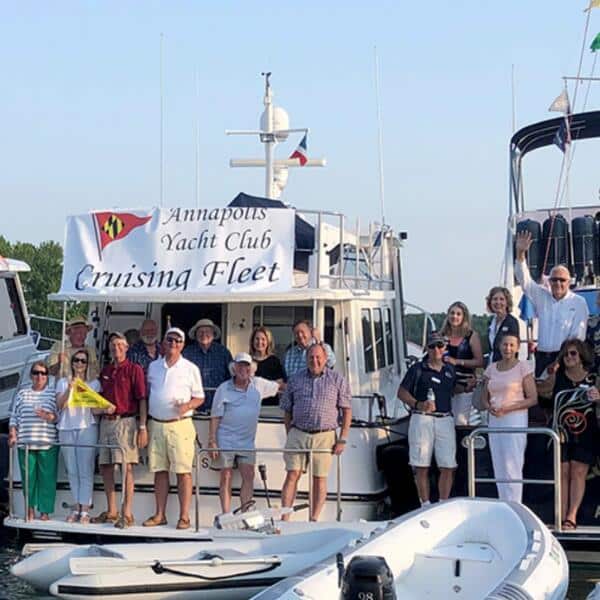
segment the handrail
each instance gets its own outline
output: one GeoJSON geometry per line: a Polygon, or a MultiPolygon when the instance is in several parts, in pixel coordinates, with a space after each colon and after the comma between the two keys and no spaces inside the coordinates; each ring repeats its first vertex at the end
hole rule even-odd
{"type": "Polygon", "coordinates": [[[541,485],[554,485],[554,507],[555,531],[560,533],[562,529],[561,514],[561,471],[560,438],[556,432],[551,429],[543,427],[477,427],[467,436],[468,462],[468,489],[469,497],[475,497],[475,489],[476,483],[523,483],[541,485]],[[476,478],[475,473],[475,439],[480,433],[503,434],[518,433],[546,435],[551,438],[553,446],[553,479],[523,479],[476,478]]]}
{"type": "MultiPolygon", "coordinates": [[[[307,449],[273,448],[270,447],[250,449],[246,448],[207,448],[201,447],[196,449],[196,475],[195,498],[195,522],[196,532],[199,532],[199,514],[200,496],[199,492],[200,468],[200,455],[214,452],[225,452],[241,454],[252,453],[256,455],[260,453],[269,454],[276,453],[309,454],[308,474],[309,488],[309,506],[312,507],[313,497],[313,454],[331,454],[333,451],[326,449],[307,449]]],[[[336,520],[341,521],[342,512],[341,503],[341,481],[342,477],[341,468],[341,455],[336,455],[336,467],[337,471],[336,484],[336,520]]],[[[309,510],[309,521],[310,519],[310,508],[309,510]]]]}
{"type": "MultiPolygon", "coordinates": [[[[46,448],[49,446],[68,447],[83,448],[106,448],[114,450],[120,450],[124,459],[125,453],[125,449],[121,446],[110,444],[83,444],[52,442],[41,442],[38,444],[22,444],[18,443],[9,450],[9,515],[12,519],[14,515],[14,502],[13,498],[14,492],[14,452],[19,448],[25,448],[25,473],[21,473],[23,483],[24,505],[25,511],[24,518],[25,522],[29,522],[29,476],[28,469],[30,449],[34,449],[39,447],[46,448]]],[[[126,482],[127,470],[123,464],[122,470],[122,475],[121,506],[123,506],[126,487],[126,482]]]]}

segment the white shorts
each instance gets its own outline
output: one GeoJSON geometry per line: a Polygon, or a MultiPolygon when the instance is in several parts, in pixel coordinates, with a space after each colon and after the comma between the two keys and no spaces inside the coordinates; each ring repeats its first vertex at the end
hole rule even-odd
{"type": "Polygon", "coordinates": [[[409,449],[409,464],[414,467],[430,467],[434,450],[438,467],[442,468],[453,469],[457,467],[456,458],[456,434],[453,416],[437,417],[412,413],[410,419],[408,435],[409,449]]]}

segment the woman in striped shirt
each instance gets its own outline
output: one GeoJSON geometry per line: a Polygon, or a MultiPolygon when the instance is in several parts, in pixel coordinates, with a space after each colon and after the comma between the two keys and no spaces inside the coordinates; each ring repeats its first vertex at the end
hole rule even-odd
{"type": "Polygon", "coordinates": [[[19,463],[25,493],[25,471],[28,475],[28,520],[35,518],[35,508],[39,510],[41,520],[49,520],[49,514],[53,512],[55,503],[58,450],[56,425],[57,413],[54,390],[48,386],[48,369],[44,361],[37,361],[32,365],[30,373],[32,381],[32,385],[19,391],[15,400],[9,422],[9,444],[12,448],[17,444],[30,445],[27,467],[25,463],[25,448],[18,448],[19,463]]]}

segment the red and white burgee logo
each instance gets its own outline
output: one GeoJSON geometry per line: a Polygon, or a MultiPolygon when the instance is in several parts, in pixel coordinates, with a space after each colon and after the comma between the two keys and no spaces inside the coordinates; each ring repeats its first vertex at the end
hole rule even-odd
{"type": "Polygon", "coordinates": [[[123,239],[134,229],[145,224],[151,220],[152,216],[140,217],[130,213],[104,212],[93,213],[96,229],[98,236],[98,243],[100,252],[109,244],[115,241],[123,239]]]}

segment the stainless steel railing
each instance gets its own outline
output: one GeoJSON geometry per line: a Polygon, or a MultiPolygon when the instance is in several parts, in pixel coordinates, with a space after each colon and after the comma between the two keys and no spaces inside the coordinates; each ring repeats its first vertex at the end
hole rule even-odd
{"type": "Polygon", "coordinates": [[[468,460],[468,492],[470,497],[475,497],[476,483],[516,483],[554,486],[554,522],[555,531],[562,532],[561,515],[561,472],[560,449],[560,439],[557,433],[551,429],[543,427],[504,427],[500,428],[486,427],[476,427],[467,438],[468,460]],[[476,437],[483,433],[492,434],[514,434],[519,433],[544,435],[550,437],[553,445],[553,479],[524,479],[477,478],[475,472],[475,453],[476,437]]]}
{"type": "MultiPolygon", "coordinates": [[[[24,461],[26,468],[29,463],[29,452],[41,447],[46,448],[50,446],[84,448],[106,448],[121,451],[123,458],[125,455],[124,448],[117,445],[105,444],[77,444],[54,442],[55,443],[25,444],[21,444],[17,443],[13,448],[9,449],[9,470],[8,474],[9,482],[9,515],[12,519],[14,515],[14,454],[18,448],[24,449],[25,454],[24,461]]],[[[21,473],[21,480],[23,485],[24,503],[25,512],[24,519],[27,523],[29,519],[29,473],[27,467],[25,473],[21,473]]],[[[127,469],[122,466],[122,474],[121,505],[123,505],[125,496],[127,469]]]]}
{"type": "MultiPolygon", "coordinates": [[[[243,454],[247,454],[251,452],[257,455],[262,453],[267,454],[279,453],[284,454],[308,454],[308,481],[309,505],[312,507],[314,493],[313,486],[313,460],[314,454],[331,454],[331,450],[323,449],[299,449],[277,448],[257,448],[250,450],[247,448],[205,448],[196,448],[195,481],[195,526],[197,533],[199,529],[200,494],[199,489],[201,455],[213,452],[225,452],[243,454]]],[[[336,455],[336,520],[341,521],[342,514],[341,501],[341,486],[342,478],[341,455],[336,455]]]]}

